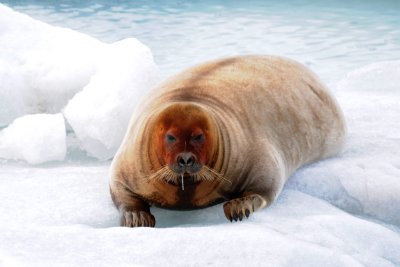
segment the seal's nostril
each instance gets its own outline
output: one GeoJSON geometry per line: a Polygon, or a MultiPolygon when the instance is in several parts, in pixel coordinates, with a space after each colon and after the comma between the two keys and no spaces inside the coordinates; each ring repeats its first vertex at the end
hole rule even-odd
{"type": "Polygon", "coordinates": [[[181,157],[179,156],[177,161],[179,166],[185,166],[186,164],[185,160],[181,157]]]}
{"type": "Polygon", "coordinates": [[[186,162],[187,166],[192,166],[194,163],[194,158],[193,157],[189,157],[186,162]]]}
{"type": "Polygon", "coordinates": [[[178,155],[177,160],[177,164],[182,167],[185,166],[189,167],[193,166],[196,160],[195,161],[195,156],[191,153],[182,153],[178,155]]]}

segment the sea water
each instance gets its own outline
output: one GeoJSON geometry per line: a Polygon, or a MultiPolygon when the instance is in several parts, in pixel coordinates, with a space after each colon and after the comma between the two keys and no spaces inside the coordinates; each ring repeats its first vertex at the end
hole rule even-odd
{"type": "Polygon", "coordinates": [[[385,0],[381,1],[363,0],[318,1],[312,0],[266,1],[184,1],[180,0],[158,1],[76,1],[55,1],[43,0],[15,1],[7,0],[2,2],[15,9],[52,25],[66,27],[88,34],[103,41],[112,42],[129,37],[135,37],[150,47],[164,77],[175,73],[191,65],[214,58],[242,54],[273,54],[293,58],[309,66],[327,83],[336,81],[352,70],[370,63],[400,58],[400,0],[385,0]]]}

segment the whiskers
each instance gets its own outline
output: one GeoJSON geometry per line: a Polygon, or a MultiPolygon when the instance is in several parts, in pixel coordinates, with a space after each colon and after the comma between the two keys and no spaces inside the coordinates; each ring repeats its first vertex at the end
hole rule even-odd
{"type": "MultiPolygon", "coordinates": [[[[147,177],[151,181],[163,181],[174,184],[179,185],[181,182],[182,188],[184,191],[184,179],[185,179],[183,174],[179,174],[173,171],[166,165],[160,169],[147,177]]],[[[232,184],[232,182],[225,177],[220,173],[213,169],[207,166],[203,165],[199,171],[195,173],[189,175],[192,177],[194,182],[199,182],[203,181],[212,182],[218,180],[232,184]]]]}
{"type": "Polygon", "coordinates": [[[166,165],[148,177],[149,180],[163,180],[167,182],[177,183],[178,181],[179,175],[173,171],[166,165]]]}
{"type": "Polygon", "coordinates": [[[220,173],[213,169],[207,166],[203,165],[199,172],[198,172],[194,175],[195,177],[195,179],[197,179],[201,181],[209,181],[220,180],[224,182],[228,182],[228,183],[232,184],[232,182],[226,178],[220,173]]]}

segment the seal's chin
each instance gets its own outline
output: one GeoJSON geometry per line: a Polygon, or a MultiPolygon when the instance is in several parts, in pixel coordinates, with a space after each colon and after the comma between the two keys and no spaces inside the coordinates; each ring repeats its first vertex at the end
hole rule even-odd
{"type": "Polygon", "coordinates": [[[181,186],[182,188],[183,189],[185,185],[195,185],[201,182],[201,179],[197,176],[198,172],[196,169],[195,171],[189,170],[185,170],[182,172],[175,172],[176,175],[178,179],[177,179],[175,184],[181,186]]]}
{"type": "Polygon", "coordinates": [[[180,173],[175,172],[177,179],[169,181],[167,182],[170,184],[181,187],[184,191],[185,186],[191,186],[199,184],[201,181],[202,180],[198,178],[197,173],[198,172],[193,173],[185,171],[180,173]]]}

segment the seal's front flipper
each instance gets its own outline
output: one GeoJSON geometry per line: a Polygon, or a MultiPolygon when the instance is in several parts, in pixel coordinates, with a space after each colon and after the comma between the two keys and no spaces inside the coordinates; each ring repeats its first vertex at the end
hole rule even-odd
{"type": "Polygon", "coordinates": [[[120,225],[127,227],[155,227],[155,217],[150,213],[150,209],[147,203],[140,199],[132,196],[129,200],[129,203],[126,203],[119,206],[120,214],[120,225]]]}
{"type": "Polygon", "coordinates": [[[150,206],[147,202],[142,199],[138,197],[123,184],[119,182],[110,182],[110,192],[114,203],[118,209],[120,214],[120,225],[127,227],[155,227],[155,220],[154,216],[150,212],[150,206]]]}
{"type": "Polygon", "coordinates": [[[251,213],[257,210],[266,206],[268,201],[259,194],[249,194],[244,197],[233,199],[225,203],[223,207],[226,218],[232,222],[232,220],[236,221],[238,220],[242,221],[243,218],[246,217],[248,218],[251,213]]]}
{"type": "Polygon", "coordinates": [[[125,211],[121,211],[120,216],[121,216],[120,220],[120,224],[121,226],[130,227],[154,227],[155,225],[155,219],[153,215],[149,212],[145,211],[131,211],[123,210],[125,211]]]}

